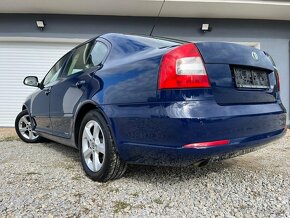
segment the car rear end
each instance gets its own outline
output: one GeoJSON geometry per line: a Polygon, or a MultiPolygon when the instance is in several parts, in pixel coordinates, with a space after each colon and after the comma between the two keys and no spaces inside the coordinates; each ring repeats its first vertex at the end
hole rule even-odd
{"type": "Polygon", "coordinates": [[[257,49],[236,44],[215,42],[194,43],[184,44],[169,51],[164,55],[160,66],[157,95],[160,102],[160,125],[164,130],[157,144],[162,145],[159,152],[163,152],[168,157],[174,156],[179,158],[169,158],[171,163],[176,161],[184,165],[203,160],[228,157],[250,151],[275,139],[282,136],[286,129],[286,111],[281,101],[279,93],[280,88],[278,72],[270,56],[262,51],[257,49]]]}

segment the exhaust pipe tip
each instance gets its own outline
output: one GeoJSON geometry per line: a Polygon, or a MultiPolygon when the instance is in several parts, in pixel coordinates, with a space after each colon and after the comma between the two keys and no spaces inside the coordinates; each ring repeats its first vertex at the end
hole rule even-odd
{"type": "Polygon", "coordinates": [[[194,163],[194,166],[197,167],[204,167],[208,165],[211,159],[204,159],[200,160],[194,163]]]}

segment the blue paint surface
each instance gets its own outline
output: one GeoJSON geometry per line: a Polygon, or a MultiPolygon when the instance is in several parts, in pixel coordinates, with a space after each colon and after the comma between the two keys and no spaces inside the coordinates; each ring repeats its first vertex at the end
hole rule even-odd
{"type": "Polygon", "coordinates": [[[81,108],[89,104],[99,109],[107,121],[111,131],[121,158],[130,163],[161,165],[186,165],[203,159],[220,157],[257,147],[273,140],[285,133],[286,119],[286,111],[281,102],[275,78],[273,65],[263,52],[249,47],[226,43],[197,43],[197,47],[203,57],[208,76],[211,84],[210,88],[158,90],[158,79],[160,63],[164,54],[182,42],[162,41],[150,38],[117,34],[107,34],[91,40],[99,40],[106,44],[110,51],[101,68],[91,68],[69,77],[60,79],[57,83],[53,84],[49,95],[44,94],[45,90],[38,90],[30,96],[25,104],[31,115],[36,121],[36,131],[45,136],[52,135],[56,141],[77,147],[76,118],[81,108]],[[235,88],[232,73],[233,66],[247,66],[253,68],[262,69],[268,72],[270,85],[269,90],[242,90],[235,88]],[[218,140],[231,140],[228,145],[211,148],[199,149],[185,149],[183,145],[200,142],[208,142],[218,140]],[[253,60],[251,56],[252,51],[258,52],[259,57],[258,61],[253,60]],[[84,85],[77,88],[75,84],[79,81],[85,81],[84,85]]]}

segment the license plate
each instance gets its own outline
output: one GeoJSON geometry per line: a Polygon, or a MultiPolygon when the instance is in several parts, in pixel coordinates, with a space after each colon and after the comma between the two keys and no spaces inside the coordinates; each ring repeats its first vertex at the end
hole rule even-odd
{"type": "Polygon", "coordinates": [[[269,84],[268,73],[262,70],[234,67],[233,70],[234,72],[235,84],[237,88],[243,88],[262,89],[267,89],[269,88],[269,84]]]}

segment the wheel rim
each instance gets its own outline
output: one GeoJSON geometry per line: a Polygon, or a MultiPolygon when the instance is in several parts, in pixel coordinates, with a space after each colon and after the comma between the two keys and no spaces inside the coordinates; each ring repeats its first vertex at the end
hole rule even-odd
{"type": "Polygon", "coordinates": [[[87,166],[91,171],[96,172],[100,170],[103,165],[105,156],[105,141],[103,131],[101,127],[96,121],[92,120],[85,125],[82,136],[82,151],[83,157],[87,166]]]}
{"type": "Polygon", "coordinates": [[[32,128],[30,117],[29,115],[25,115],[21,117],[18,124],[19,131],[21,135],[25,138],[30,140],[34,140],[38,138],[39,136],[32,128]]]}

